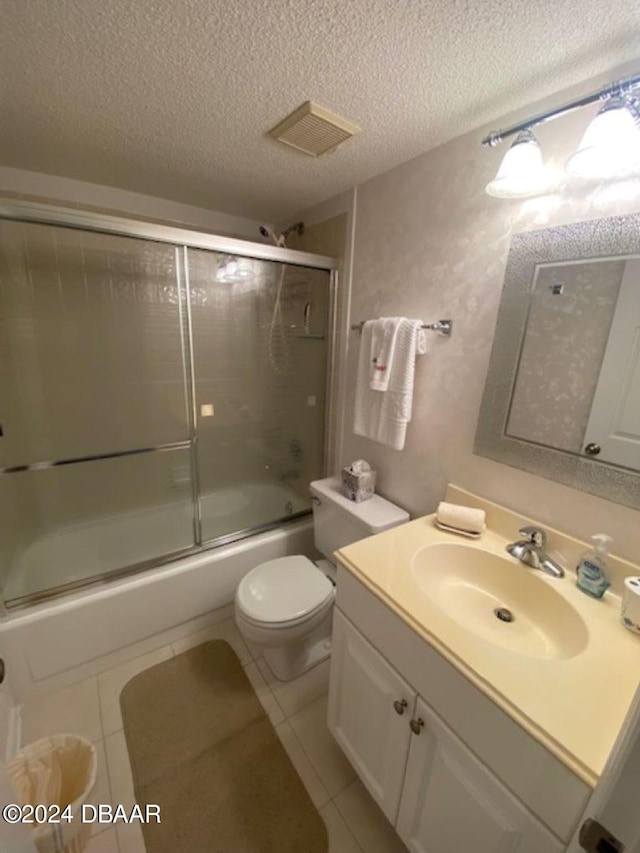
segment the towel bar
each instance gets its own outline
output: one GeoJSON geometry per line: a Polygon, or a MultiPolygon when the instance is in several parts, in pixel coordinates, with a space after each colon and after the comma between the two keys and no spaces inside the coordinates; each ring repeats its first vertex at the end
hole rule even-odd
{"type": "MultiPolygon", "coordinates": [[[[442,320],[429,324],[422,324],[421,328],[427,330],[433,330],[444,336],[450,336],[452,333],[453,321],[448,319],[446,320],[442,320]]],[[[359,331],[361,334],[365,320],[358,323],[351,325],[351,329],[359,331]]]]}

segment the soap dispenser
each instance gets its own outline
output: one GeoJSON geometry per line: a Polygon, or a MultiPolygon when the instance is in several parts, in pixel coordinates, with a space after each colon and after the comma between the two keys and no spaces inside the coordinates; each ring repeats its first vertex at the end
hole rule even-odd
{"type": "Polygon", "coordinates": [[[581,556],[576,569],[577,575],[577,585],[582,591],[591,596],[598,599],[602,598],[610,583],[606,575],[607,567],[606,557],[612,542],[612,537],[606,534],[596,534],[591,537],[596,546],[585,553],[581,556]]]}

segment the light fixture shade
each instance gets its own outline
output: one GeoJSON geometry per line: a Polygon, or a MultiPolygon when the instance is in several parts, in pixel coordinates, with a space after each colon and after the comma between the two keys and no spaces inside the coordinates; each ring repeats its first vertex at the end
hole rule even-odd
{"type": "Polygon", "coordinates": [[[236,258],[231,256],[220,261],[218,267],[216,275],[216,281],[222,283],[228,283],[233,284],[250,280],[253,278],[253,271],[249,259],[243,258],[236,258]]]}
{"type": "Polygon", "coordinates": [[[566,169],[573,175],[589,178],[609,178],[640,168],[640,128],[638,122],[639,115],[637,102],[631,98],[614,98],[605,104],[587,128],[576,152],[567,160],[566,169]]]}
{"type": "Polygon", "coordinates": [[[489,195],[500,198],[516,198],[527,197],[539,194],[547,190],[549,185],[549,180],[543,164],[541,149],[537,140],[531,131],[522,131],[516,138],[514,142],[504,156],[495,179],[486,186],[486,191],[489,195]]]}

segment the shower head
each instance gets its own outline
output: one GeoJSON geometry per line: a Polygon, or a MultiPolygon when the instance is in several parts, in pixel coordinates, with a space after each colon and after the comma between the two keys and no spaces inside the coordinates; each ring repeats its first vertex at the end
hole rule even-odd
{"type": "Polygon", "coordinates": [[[260,225],[259,230],[262,236],[271,240],[272,240],[275,245],[279,247],[285,247],[285,234],[277,235],[273,229],[269,226],[265,225],[260,225]]]}
{"type": "Polygon", "coordinates": [[[282,235],[286,238],[290,234],[295,232],[299,236],[303,236],[305,228],[303,221],[299,221],[291,225],[287,228],[283,230],[282,235]]]}
{"type": "Polygon", "coordinates": [[[286,239],[290,234],[295,233],[300,237],[304,232],[304,223],[300,221],[291,225],[282,231],[279,235],[268,225],[261,225],[259,228],[261,235],[266,238],[271,240],[276,246],[282,247],[286,247],[286,239]]]}

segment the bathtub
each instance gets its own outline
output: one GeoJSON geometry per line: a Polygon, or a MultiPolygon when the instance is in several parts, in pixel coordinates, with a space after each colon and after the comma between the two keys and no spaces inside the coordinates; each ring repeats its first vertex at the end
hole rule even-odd
{"type": "MultiPolygon", "coordinates": [[[[256,534],[230,544],[202,551],[146,571],[107,581],[78,592],[23,609],[10,612],[0,619],[0,652],[7,666],[7,679],[18,703],[41,690],[50,690],[99,673],[132,656],[132,646],[139,655],[172,641],[188,632],[229,617],[236,587],[240,579],[258,563],[281,556],[298,553],[314,557],[312,516],[304,516],[267,532],[256,534]]],[[[235,519],[246,518],[250,506],[255,518],[255,506],[246,502],[262,500],[266,512],[266,501],[291,502],[293,512],[300,511],[305,504],[295,504],[293,494],[286,486],[260,487],[267,484],[248,484],[243,496],[218,493],[205,497],[203,519],[219,518],[224,513],[235,513],[235,519]]],[[[65,568],[69,578],[84,570],[70,559],[72,545],[86,555],[85,547],[66,538],[64,548],[59,544],[50,550],[49,570],[65,568]]],[[[105,530],[105,525],[90,525],[94,536],[102,535],[117,549],[119,537],[127,536],[126,517],[118,517],[105,530]]],[[[150,513],[148,533],[162,535],[163,524],[171,521],[161,511],[150,513]]],[[[51,539],[77,536],[79,528],[64,531],[51,539]]],[[[45,547],[43,540],[34,547],[45,547]]]]}
{"type": "MultiPolygon", "coordinates": [[[[193,541],[193,507],[191,501],[182,501],[63,528],[30,544],[15,562],[4,585],[4,599],[9,602],[52,588],[81,583],[109,572],[127,568],[189,547],[193,541]]],[[[284,484],[263,482],[252,482],[221,489],[201,497],[201,521],[204,540],[267,525],[275,519],[283,519],[307,510],[310,503],[284,484]]]]}

